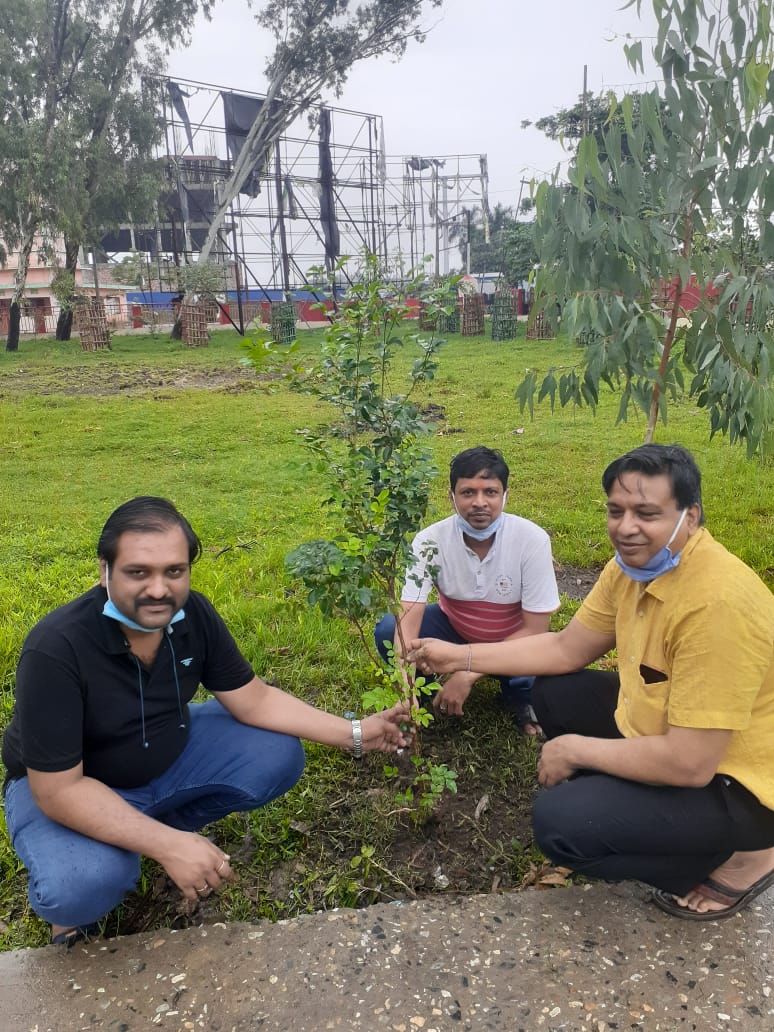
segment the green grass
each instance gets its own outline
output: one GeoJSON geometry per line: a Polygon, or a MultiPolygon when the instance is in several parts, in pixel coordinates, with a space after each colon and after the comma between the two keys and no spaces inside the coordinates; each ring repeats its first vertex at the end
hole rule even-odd
{"type": "MultiPolygon", "coordinates": [[[[0,354],[0,723],[7,721],[13,702],[14,669],[25,634],[40,616],[90,586],[96,579],[95,540],[108,513],[134,494],[160,494],[172,498],[203,537],[206,552],[194,572],[194,585],[214,599],[250,661],[263,676],[337,713],[355,707],[368,678],[368,659],[351,628],[313,612],[283,574],[283,556],[299,543],[333,528],[321,501],[324,484],[309,470],[299,430],[330,417],[316,401],[242,369],[237,334],[223,330],[207,348],[193,350],[160,337],[116,337],[112,351],[85,355],[76,343],[22,342],[19,354],[0,354]],[[178,390],[172,382],[185,373],[209,387],[178,390]]],[[[600,476],[605,463],[642,440],[645,417],[615,426],[616,397],[604,395],[596,419],[587,411],[536,409],[534,422],[520,412],[512,394],[526,367],[570,366],[579,352],[567,342],[503,342],[453,337],[441,354],[439,376],[424,389],[423,403],[444,410],[431,444],[441,473],[434,490],[430,519],[447,515],[447,466],[453,454],[478,442],[502,449],[512,469],[508,508],[542,524],[551,534],[557,562],[582,566],[603,563],[612,553],[605,532],[600,476]]],[[[389,886],[397,893],[413,872],[390,852],[403,831],[376,759],[369,758],[355,779],[350,758],[312,745],[306,777],[290,795],[259,813],[222,822],[219,837],[240,860],[243,881],[219,900],[224,917],[286,916],[304,909],[384,898],[389,886]],[[363,845],[375,847],[373,856],[360,855],[363,845]]],[[[703,471],[706,523],[717,537],[772,583],[771,543],[774,517],[774,480],[770,464],[750,460],[722,439],[709,440],[706,415],[684,400],[671,406],[669,426],[658,430],[657,440],[682,442],[693,451],[703,471]]],[[[446,735],[447,761],[464,779],[492,769],[494,790],[507,793],[509,779],[530,794],[534,772],[534,751],[519,739],[503,746],[504,725],[496,723],[486,691],[470,705],[464,733],[446,735]]],[[[44,930],[27,908],[22,873],[3,832],[0,841],[0,918],[8,928],[0,941],[5,947],[43,942],[44,930]]],[[[114,918],[113,929],[171,920],[169,912],[152,911],[153,873],[137,899],[114,918]]],[[[301,351],[311,354],[319,347],[319,331],[301,335],[301,351]]],[[[575,607],[567,600],[556,620],[559,626],[575,607]]]]}

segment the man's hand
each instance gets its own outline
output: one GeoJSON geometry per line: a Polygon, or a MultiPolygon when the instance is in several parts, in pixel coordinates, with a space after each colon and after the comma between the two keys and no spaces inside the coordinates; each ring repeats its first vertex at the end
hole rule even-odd
{"type": "Polygon", "coordinates": [[[367,717],[361,721],[363,751],[379,750],[389,752],[393,752],[411,745],[413,736],[410,731],[404,730],[410,720],[410,704],[406,702],[399,702],[389,709],[367,717]]]}
{"type": "Polygon", "coordinates": [[[433,699],[432,704],[435,711],[448,716],[463,716],[463,704],[464,704],[471,692],[473,685],[478,678],[478,674],[469,674],[465,672],[458,672],[451,675],[442,686],[433,699]]]}
{"type": "Polygon", "coordinates": [[[408,645],[406,660],[415,663],[417,667],[425,673],[450,673],[460,670],[464,670],[467,664],[468,646],[449,643],[438,639],[429,638],[413,639],[408,645]]]}
{"type": "Polygon", "coordinates": [[[228,855],[208,839],[196,833],[171,830],[169,840],[163,851],[155,853],[154,857],[163,867],[169,876],[187,898],[193,900],[206,898],[212,891],[221,887],[224,882],[233,880],[234,874],[231,868],[228,855]]]}
{"type": "Polygon", "coordinates": [[[538,765],[538,779],[541,786],[550,787],[566,780],[579,769],[571,758],[571,754],[573,743],[578,736],[570,734],[566,734],[546,742],[542,745],[538,765]]]}

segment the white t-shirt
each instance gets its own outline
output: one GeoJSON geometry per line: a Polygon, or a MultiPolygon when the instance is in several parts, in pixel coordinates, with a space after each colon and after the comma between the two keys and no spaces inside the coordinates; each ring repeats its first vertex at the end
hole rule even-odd
{"type": "Polygon", "coordinates": [[[418,532],[412,544],[415,559],[408,570],[401,598],[404,603],[426,602],[433,587],[438,593],[439,605],[459,634],[469,641],[500,641],[517,631],[522,625],[522,609],[537,613],[550,613],[559,607],[559,599],[551,552],[550,539],[544,530],[530,521],[506,512],[496,533],[492,547],[482,561],[466,544],[454,514],[418,532]]]}

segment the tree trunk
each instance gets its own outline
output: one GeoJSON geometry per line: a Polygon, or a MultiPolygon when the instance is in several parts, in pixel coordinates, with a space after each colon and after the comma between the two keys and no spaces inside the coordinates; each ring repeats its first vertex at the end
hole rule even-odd
{"type": "MultiPolygon", "coordinates": [[[[73,311],[71,306],[61,308],[57,321],[56,334],[56,339],[62,341],[70,341],[73,324],[73,311]]],[[[75,281],[78,266],[78,256],[80,248],[80,241],[65,237],[65,270],[72,275],[75,281]]]]}
{"type": "Polygon", "coordinates": [[[61,308],[59,314],[56,327],[56,340],[61,341],[70,341],[73,324],[73,312],[72,308],[61,308]]]}
{"type": "Polygon", "coordinates": [[[6,347],[6,352],[17,352],[19,347],[21,311],[20,304],[16,301],[11,302],[9,316],[9,326],[6,347]]]}
{"type": "Polygon", "coordinates": [[[18,351],[20,332],[21,302],[23,298],[37,223],[34,213],[30,213],[20,243],[17,266],[14,276],[14,290],[11,300],[8,337],[6,343],[6,351],[13,352],[18,351]]]}

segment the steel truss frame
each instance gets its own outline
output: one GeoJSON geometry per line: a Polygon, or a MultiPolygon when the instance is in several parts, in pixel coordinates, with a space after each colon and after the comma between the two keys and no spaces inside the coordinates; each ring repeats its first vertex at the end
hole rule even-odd
{"type": "MultiPolygon", "coordinates": [[[[460,265],[458,243],[465,240],[465,220],[479,207],[487,218],[487,168],[485,155],[387,156],[382,116],[324,105],[330,113],[333,208],[339,235],[339,254],[353,257],[343,270],[345,282],[365,250],[378,255],[386,278],[398,281],[429,256],[429,274],[441,275],[460,265]]],[[[321,222],[321,189],[319,123],[322,107],[315,107],[291,125],[267,156],[259,173],[260,190],[254,197],[240,192],[220,233],[214,258],[234,273],[224,273],[224,282],[238,293],[257,290],[268,298],[279,290],[286,293],[323,279],[324,266],[330,274],[333,258],[327,254],[321,222]]],[[[223,94],[260,101],[263,96],[193,80],[157,78],[163,121],[163,156],[167,165],[170,189],[154,227],[127,227],[113,238],[109,250],[128,250],[128,236],[154,258],[161,278],[163,260],[185,265],[194,262],[218,200],[220,189],[231,171],[223,102],[223,94]],[[183,98],[184,110],[171,101],[170,83],[183,98]]]]}

